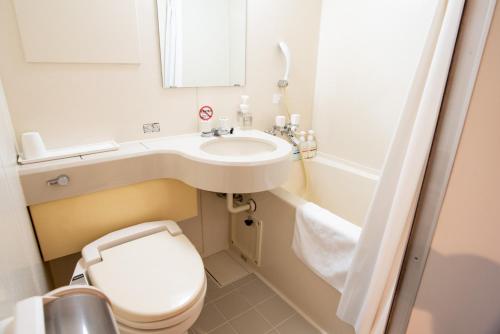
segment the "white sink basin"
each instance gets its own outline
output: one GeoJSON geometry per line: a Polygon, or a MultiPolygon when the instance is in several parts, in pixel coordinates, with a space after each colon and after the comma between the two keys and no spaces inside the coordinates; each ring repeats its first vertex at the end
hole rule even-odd
{"type": "Polygon", "coordinates": [[[215,192],[230,193],[251,193],[270,190],[279,187],[287,181],[291,166],[291,145],[284,140],[257,130],[237,131],[233,134],[220,137],[202,137],[198,134],[194,134],[160,139],[142,143],[147,147],[165,153],[176,152],[183,157],[177,163],[178,179],[196,188],[215,192]]]}
{"type": "Polygon", "coordinates": [[[223,137],[208,142],[201,145],[201,150],[210,154],[222,156],[247,156],[273,152],[277,149],[277,146],[271,142],[260,139],[235,137],[223,137]]]}

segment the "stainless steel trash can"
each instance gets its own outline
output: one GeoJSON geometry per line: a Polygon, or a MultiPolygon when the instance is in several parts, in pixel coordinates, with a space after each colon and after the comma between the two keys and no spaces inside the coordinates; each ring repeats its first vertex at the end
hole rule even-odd
{"type": "Polygon", "coordinates": [[[118,334],[118,330],[110,307],[106,299],[100,297],[93,294],[78,293],[60,297],[45,304],[44,309],[45,326],[46,334],[118,334]]]}

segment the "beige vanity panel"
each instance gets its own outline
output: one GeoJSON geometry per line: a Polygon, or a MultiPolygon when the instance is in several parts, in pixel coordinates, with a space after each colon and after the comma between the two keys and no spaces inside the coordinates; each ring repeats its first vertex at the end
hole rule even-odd
{"type": "Polygon", "coordinates": [[[30,206],[30,210],[43,257],[45,261],[51,260],[81,251],[82,247],[94,240],[112,231],[142,222],[169,219],[176,221],[186,220],[198,215],[197,190],[179,181],[171,179],[159,179],[99,192],[30,206]]]}

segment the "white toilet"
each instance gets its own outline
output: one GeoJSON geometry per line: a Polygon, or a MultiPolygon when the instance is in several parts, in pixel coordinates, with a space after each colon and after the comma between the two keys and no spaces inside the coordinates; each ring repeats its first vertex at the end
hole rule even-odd
{"type": "Polygon", "coordinates": [[[206,289],[206,278],[202,260],[196,249],[183,233],[179,226],[174,221],[159,221],[140,224],[108,234],[84,247],[82,251],[82,258],[75,269],[71,284],[89,284],[100,289],[108,296],[121,333],[149,333],[174,334],[185,333],[194,323],[202,310],[206,289]]]}

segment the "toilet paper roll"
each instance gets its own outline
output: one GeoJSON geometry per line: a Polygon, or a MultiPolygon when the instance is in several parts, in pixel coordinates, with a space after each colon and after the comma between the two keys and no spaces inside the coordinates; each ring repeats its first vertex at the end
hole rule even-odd
{"type": "Polygon", "coordinates": [[[24,159],[31,159],[43,157],[46,153],[46,149],[43,140],[38,132],[28,132],[22,134],[21,139],[23,151],[23,155],[24,159]]]}

